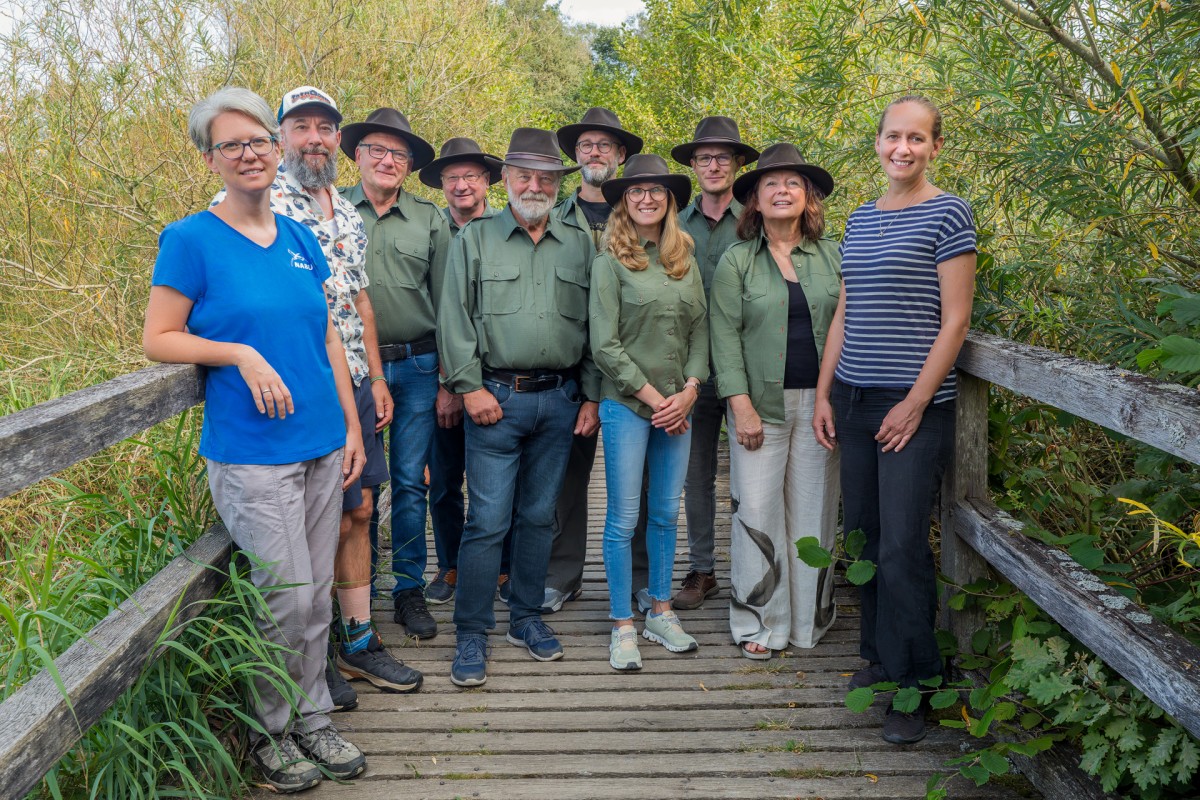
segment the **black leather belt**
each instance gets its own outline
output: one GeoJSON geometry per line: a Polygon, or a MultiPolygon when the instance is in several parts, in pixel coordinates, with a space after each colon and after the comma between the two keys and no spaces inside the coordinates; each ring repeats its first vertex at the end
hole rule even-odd
{"type": "Polygon", "coordinates": [[[558,370],[533,370],[521,372],[502,370],[483,369],[483,376],[485,380],[501,383],[507,385],[515,392],[540,392],[559,388],[567,381],[577,379],[578,373],[577,368],[558,370]]]}
{"type": "Polygon", "coordinates": [[[436,351],[437,346],[434,337],[403,344],[387,344],[379,346],[379,350],[381,361],[386,362],[402,360],[415,356],[436,351]]]}

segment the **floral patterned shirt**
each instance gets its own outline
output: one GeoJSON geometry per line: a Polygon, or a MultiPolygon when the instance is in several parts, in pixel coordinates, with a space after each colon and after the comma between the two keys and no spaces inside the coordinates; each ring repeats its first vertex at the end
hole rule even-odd
{"type": "MultiPolygon", "coordinates": [[[[367,287],[369,283],[365,269],[368,240],[363,222],[356,208],[331,187],[334,216],[332,221],[325,221],[319,202],[288,174],[281,164],[270,190],[271,211],[302,223],[315,235],[328,261],[331,274],[323,285],[333,321],[341,337],[354,386],[358,386],[369,375],[364,342],[364,324],[354,303],[359,292],[367,287]]],[[[224,199],[225,191],[221,189],[210,205],[215,205],[224,199]]]]}

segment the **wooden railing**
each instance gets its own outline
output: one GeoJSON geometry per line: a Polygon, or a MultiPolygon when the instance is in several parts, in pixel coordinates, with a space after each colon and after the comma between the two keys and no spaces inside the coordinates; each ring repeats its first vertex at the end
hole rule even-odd
{"type": "MultiPolygon", "coordinates": [[[[1028,595],[1058,622],[1194,734],[1200,737],[1200,650],[1112,590],[1065,554],[1021,535],[1021,525],[987,500],[987,396],[990,383],[1056,407],[1200,464],[1200,393],[1139,375],[973,332],[961,354],[955,463],[942,490],[942,573],[959,586],[985,576],[988,564],[1028,595]]],[[[199,613],[224,580],[230,551],[228,534],[217,525],[54,661],[65,692],[43,671],[0,705],[0,798],[18,798],[30,791],[157,655],[153,648],[171,619],[174,630],[199,613]]],[[[7,496],[201,402],[204,395],[200,369],[189,366],[156,366],[0,419],[0,497],[7,496]]],[[[949,612],[947,622],[964,644],[980,623],[970,613],[949,612]]]]}

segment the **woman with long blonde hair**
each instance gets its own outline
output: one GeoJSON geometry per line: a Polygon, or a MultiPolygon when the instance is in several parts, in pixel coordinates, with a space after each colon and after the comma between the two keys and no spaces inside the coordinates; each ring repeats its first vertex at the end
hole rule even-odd
{"type": "Polygon", "coordinates": [[[645,467],[648,471],[646,544],[649,558],[649,593],[653,602],[641,635],[675,653],[695,650],[697,642],[684,631],[670,605],[679,506],[690,448],[690,414],[702,382],[708,378],[708,335],[704,289],[692,252],[692,239],[678,224],[677,209],[687,204],[691,186],[687,176],[670,174],[665,161],[657,155],[641,154],[630,157],[623,178],[606,181],[601,190],[613,209],[593,267],[589,317],[593,358],[602,375],[601,417],[608,498],[603,543],[605,567],[610,590],[610,665],[619,671],[642,668],[631,604],[631,540],[638,515],[645,467]]]}

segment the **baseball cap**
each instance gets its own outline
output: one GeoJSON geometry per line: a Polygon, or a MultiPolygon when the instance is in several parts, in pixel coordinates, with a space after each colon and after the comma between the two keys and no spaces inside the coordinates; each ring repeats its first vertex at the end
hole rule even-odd
{"type": "Polygon", "coordinates": [[[309,108],[319,108],[330,114],[336,123],[340,124],[343,118],[333,100],[324,92],[314,86],[301,86],[284,94],[278,112],[278,120],[281,124],[285,117],[300,109],[309,108]]]}

